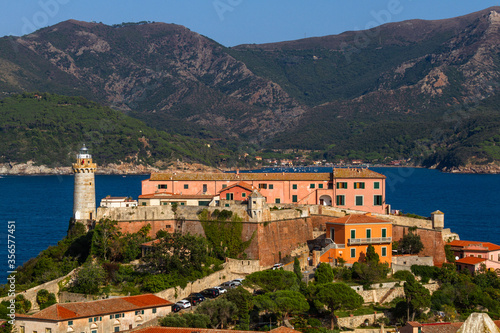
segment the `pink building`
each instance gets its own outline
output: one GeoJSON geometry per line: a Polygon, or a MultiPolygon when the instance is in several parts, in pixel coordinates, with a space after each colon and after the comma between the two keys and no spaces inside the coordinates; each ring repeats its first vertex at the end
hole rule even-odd
{"type": "Polygon", "coordinates": [[[243,181],[251,186],[258,188],[261,194],[266,197],[267,203],[306,204],[322,205],[378,213],[388,213],[389,206],[385,203],[385,176],[367,169],[355,168],[340,168],[328,173],[153,173],[150,178],[142,182],[142,195],[165,192],[194,195],[218,195],[222,190],[243,181]]]}
{"type": "Polygon", "coordinates": [[[483,263],[489,271],[490,270],[500,271],[500,246],[492,243],[475,241],[457,240],[448,243],[453,251],[456,259],[456,263],[457,269],[468,269],[472,272],[477,271],[483,263]]]}

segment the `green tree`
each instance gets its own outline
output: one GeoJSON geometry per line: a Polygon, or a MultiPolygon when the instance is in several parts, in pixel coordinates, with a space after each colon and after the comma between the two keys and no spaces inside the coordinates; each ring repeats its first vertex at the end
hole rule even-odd
{"type": "Polygon", "coordinates": [[[42,310],[52,305],[57,303],[56,298],[54,293],[49,293],[47,289],[42,289],[37,292],[36,300],[39,305],[40,309],[41,310],[42,310]]]}
{"type": "Polygon", "coordinates": [[[298,290],[299,285],[298,284],[296,275],[292,272],[287,271],[279,269],[281,270],[267,270],[255,272],[249,275],[245,279],[244,284],[252,288],[256,289],[260,288],[265,292],[275,292],[278,290],[298,290]]]}
{"type": "Polygon", "coordinates": [[[228,327],[228,324],[233,323],[237,320],[238,309],[236,305],[225,298],[218,298],[209,302],[204,302],[199,305],[195,313],[207,315],[210,319],[210,326],[215,329],[224,329],[228,327]]]}
{"type": "Polygon", "coordinates": [[[421,237],[415,233],[416,227],[411,227],[408,229],[408,233],[403,236],[399,243],[401,253],[408,254],[417,254],[421,251],[423,250],[424,246],[421,240],[421,237]]]}
{"type": "Polygon", "coordinates": [[[239,327],[240,330],[249,330],[250,318],[249,313],[253,306],[253,298],[252,294],[241,286],[236,287],[238,288],[229,289],[225,295],[226,299],[236,305],[238,309],[239,327]]]}
{"type": "Polygon", "coordinates": [[[92,245],[92,254],[93,254],[107,261],[111,254],[113,249],[116,249],[116,243],[120,236],[120,231],[118,227],[117,222],[106,218],[107,219],[102,219],[97,223],[95,228],[93,232],[92,245]]]}
{"type": "Polygon", "coordinates": [[[296,314],[305,312],[309,310],[309,305],[304,295],[299,292],[295,291],[286,290],[282,290],[275,293],[271,294],[271,298],[275,303],[278,311],[277,315],[280,315],[282,323],[284,323],[284,320],[288,318],[288,316],[292,314],[296,314]]]}
{"type": "Polygon", "coordinates": [[[376,252],[374,247],[370,244],[371,245],[368,245],[366,253],[366,262],[369,264],[379,264],[379,256],[376,252]]]}
{"type": "Polygon", "coordinates": [[[431,296],[429,290],[427,289],[415,279],[408,278],[404,285],[404,289],[407,308],[407,320],[410,321],[410,312],[412,313],[411,320],[413,321],[417,311],[421,311],[431,305],[431,296]]]}
{"type": "Polygon", "coordinates": [[[318,284],[330,283],[333,281],[334,277],[333,271],[331,266],[327,263],[320,263],[315,272],[315,282],[318,284]]]}
{"type": "Polygon", "coordinates": [[[297,276],[298,281],[302,281],[303,277],[302,270],[301,272],[300,262],[298,258],[296,256],[294,259],[294,267],[293,265],[295,275],[297,276]]]}
{"type": "Polygon", "coordinates": [[[162,318],[160,318],[159,322],[160,326],[167,327],[178,327],[201,328],[207,328],[210,324],[210,319],[207,315],[203,314],[195,313],[184,313],[182,316],[178,314],[172,314],[172,313],[162,318]]]}
{"type": "Polygon", "coordinates": [[[331,330],[333,330],[335,325],[339,326],[335,315],[335,311],[342,310],[352,310],[360,307],[363,303],[363,298],[355,292],[352,288],[345,284],[341,283],[328,283],[324,284],[321,284],[316,287],[315,294],[317,300],[327,307],[330,311],[331,315],[331,330]]]}
{"type": "Polygon", "coordinates": [[[100,264],[91,262],[88,262],[81,266],[76,275],[75,281],[73,282],[72,291],[79,293],[90,294],[96,294],[100,291],[100,287],[105,281],[106,274],[104,270],[100,264]]]}
{"type": "Polygon", "coordinates": [[[28,313],[31,308],[32,305],[30,301],[23,296],[25,295],[19,294],[15,296],[15,308],[17,313],[23,314],[28,313]]]}

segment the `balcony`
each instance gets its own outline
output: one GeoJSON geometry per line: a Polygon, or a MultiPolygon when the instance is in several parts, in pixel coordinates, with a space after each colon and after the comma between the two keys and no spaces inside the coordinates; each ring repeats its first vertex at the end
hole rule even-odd
{"type": "Polygon", "coordinates": [[[333,249],[345,249],[345,244],[340,244],[332,243],[330,244],[329,244],[321,250],[320,255],[320,256],[327,252],[328,250],[333,249]]]}
{"type": "Polygon", "coordinates": [[[377,238],[352,238],[348,239],[348,245],[357,245],[372,244],[376,244],[391,243],[392,241],[392,237],[381,237],[377,238]]]}

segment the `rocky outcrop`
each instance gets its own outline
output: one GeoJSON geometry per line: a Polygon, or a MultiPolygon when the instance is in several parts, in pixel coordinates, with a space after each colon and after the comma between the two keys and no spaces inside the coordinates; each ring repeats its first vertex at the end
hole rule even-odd
{"type": "Polygon", "coordinates": [[[440,170],[444,172],[455,173],[480,174],[500,174],[500,164],[496,163],[491,163],[489,164],[483,165],[479,165],[469,164],[465,166],[451,167],[446,167],[440,170]]]}

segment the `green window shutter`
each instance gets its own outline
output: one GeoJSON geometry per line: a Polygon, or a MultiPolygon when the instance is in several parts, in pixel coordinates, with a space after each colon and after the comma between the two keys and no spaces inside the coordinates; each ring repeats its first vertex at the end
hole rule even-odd
{"type": "Polygon", "coordinates": [[[356,238],[356,230],[354,229],[353,228],[350,232],[351,237],[349,238],[354,239],[356,238]]]}
{"type": "Polygon", "coordinates": [[[352,248],[350,251],[351,258],[355,258],[356,256],[356,252],[355,248],[352,248]]]}
{"type": "Polygon", "coordinates": [[[310,184],[310,188],[313,189],[315,188],[315,184],[310,184]]]}
{"type": "Polygon", "coordinates": [[[355,198],[355,202],[356,206],[363,206],[363,197],[361,196],[356,196],[355,198]]]}
{"type": "Polygon", "coordinates": [[[375,182],[374,185],[374,189],[379,189],[380,187],[380,182],[375,182]]]}
{"type": "Polygon", "coordinates": [[[323,184],[318,184],[318,188],[321,189],[323,189],[323,184]]]}
{"type": "Polygon", "coordinates": [[[296,190],[297,188],[297,184],[293,184],[292,187],[292,189],[296,190]]]}
{"type": "Polygon", "coordinates": [[[387,237],[387,230],[388,229],[384,228],[382,230],[382,236],[383,238],[387,237]]]}
{"type": "Polygon", "coordinates": [[[274,202],[279,204],[280,202],[280,198],[276,198],[275,200],[276,201],[274,202]]]}
{"type": "Polygon", "coordinates": [[[292,198],[292,202],[295,202],[293,203],[298,202],[298,200],[297,195],[293,195],[292,198]]]}
{"type": "Polygon", "coordinates": [[[274,187],[274,185],[273,184],[269,184],[269,189],[273,189],[274,187]]]}
{"type": "Polygon", "coordinates": [[[383,257],[387,256],[387,251],[386,247],[382,247],[382,255],[383,257]]]}
{"type": "Polygon", "coordinates": [[[230,200],[230,193],[226,193],[226,200],[230,200]]]}
{"type": "Polygon", "coordinates": [[[366,229],[366,238],[371,238],[371,229],[366,229]]]}

